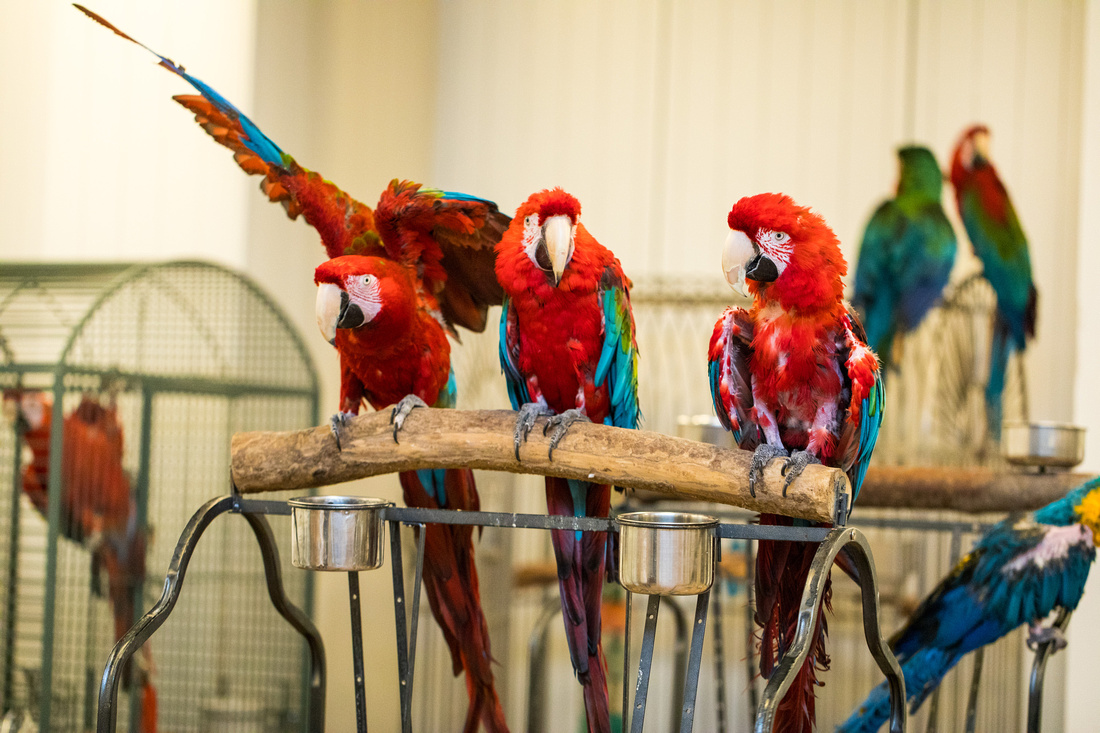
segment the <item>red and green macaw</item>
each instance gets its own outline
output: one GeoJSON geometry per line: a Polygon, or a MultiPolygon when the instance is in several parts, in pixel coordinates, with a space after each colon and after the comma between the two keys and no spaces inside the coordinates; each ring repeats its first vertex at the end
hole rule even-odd
{"type": "MultiPolygon", "coordinates": [[[[500,357],[513,407],[521,411],[515,434],[516,455],[539,414],[552,416],[546,429],[553,429],[550,453],[572,423],[580,418],[631,429],[638,425],[637,350],[629,292],[630,283],[613,253],[598,243],[579,221],[581,207],[577,199],[559,188],[534,193],[520,206],[497,248],[496,275],[506,294],[501,322],[500,357]]],[[[553,531],[552,538],[558,572],[564,622],[574,671],[583,686],[588,730],[603,733],[611,731],[605,666],[600,639],[600,606],[605,565],[606,534],[595,532],[553,531]]],[[[606,517],[609,513],[610,486],[552,477],[546,477],[547,510],[554,515],[606,517]]]]}
{"type": "Polygon", "coordinates": [[[941,204],[943,175],[931,150],[920,146],[906,146],[898,150],[899,176],[895,198],[885,201],[877,207],[865,229],[857,263],[852,303],[863,316],[869,344],[885,365],[891,364],[891,349],[895,337],[915,329],[941,296],[950,276],[957,249],[957,238],[941,204]]]}
{"type": "MultiPolygon", "coordinates": [[[[785,456],[786,487],[812,462],[842,468],[850,478],[854,498],[858,495],[882,420],[883,390],[878,359],[869,347],[858,319],[842,298],[845,263],[837,238],[819,214],[798,205],[787,195],[767,193],[740,199],[728,214],[729,233],[723,253],[723,271],[729,283],[753,296],[752,309],[728,308],[717,323],[709,347],[709,373],[715,412],[743,449],[754,450],[749,485],[753,492],[769,460],[785,456]]],[[[755,622],[761,627],[761,674],[767,679],[794,637],[802,593],[816,547],[808,543],[761,541],[757,549],[755,622]]],[[[776,713],[776,730],[798,733],[813,729],[816,670],[829,668],[825,644],[826,622],[821,614],[809,656],[776,713]]],[[[776,515],[761,515],[760,524],[789,525],[798,521],[776,515]]],[[[828,606],[832,588],[827,580],[822,600],[828,606]]]]}
{"type": "MultiPolygon", "coordinates": [[[[247,173],[262,176],[261,189],[271,201],[281,203],[292,220],[301,214],[318,233],[330,259],[316,268],[318,326],[340,354],[341,382],[340,409],[331,422],[336,440],[348,415],[358,413],[363,400],[377,410],[393,407],[394,438],[411,408],[424,405],[454,407],[457,389],[450,364],[448,334],[457,336],[455,325],[479,332],[485,328],[488,307],[504,297],[494,277],[495,246],[510,221],[492,202],[470,196],[425,189],[411,182],[394,180],[382,194],[374,212],[314,172],[299,165],[229,101],[166,57],[160,56],[93,13],[77,5],[88,16],[158,56],[161,65],[189,82],[200,94],[174,96],[216,141],[233,151],[236,162],[247,173]]],[[[494,686],[488,628],[480,603],[471,526],[430,524],[426,526],[424,583],[430,606],[451,651],[454,674],[465,669],[470,706],[463,730],[507,731],[503,710],[494,686]]],[[[415,507],[478,510],[479,501],[472,473],[466,469],[407,471],[399,475],[407,505],[415,507]]]]}
{"type": "Polygon", "coordinates": [[[1003,412],[1002,397],[1005,384],[1008,358],[1012,350],[1024,351],[1029,338],[1034,337],[1037,313],[1037,291],[1033,283],[1028,243],[1008,194],[989,157],[989,132],[985,126],[974,126],[963,134],[954,152],[950,174],[955,190],[959,213],[976,254],[982,262],[984,275],[994,289],[997,301],[990,357],[990,373],[985,392],[988,430],[992,437],[999,439],[1003,412]]]}
{"type": "MultiPolygon", "coordinates": [[[[88,393],[63,420],[59,534],[87,549],[92,559],[94,593],[107,597],[112,611],[115,641],[119,641],[137,620],[135,601],[145,583],[147,532],[138,526],[136,506],[132,498],[130,478],[123,465],[123,430],[113,398],[107,405],[88,393]],[[102,573],[106,573],[106,590],[102,586],[102,573]]],[[[17,426],[31,457],[22,472],[22,490],[38,513],[45,519],[49,517],[50,441],[53,401],[47,393],[35,390],[10,389],[3,392],[5,412],[17,426]]],[[[157,694],[151,678],[152,662],[149,644],[144,646],[140,678],[141,702],[140,733],[155,733],[157,726],[157,694]]],[[[121,680],[128,689],[132,681],[130,670],[125,670],[121,680]]]]}

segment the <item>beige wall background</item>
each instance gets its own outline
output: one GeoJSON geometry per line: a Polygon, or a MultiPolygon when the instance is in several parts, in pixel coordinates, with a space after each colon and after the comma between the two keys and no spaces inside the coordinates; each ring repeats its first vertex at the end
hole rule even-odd
{"type": "MultiPolygon", "coordinates": [[[[894,186],[896,146],[913,140],[928,144],[945,165],[958,133],[975,120],[992,127],[994,156],[1029,234],[1040,299],[1039,334],[1027,361],[1033,418],[1077,421],[1092,428],[1087,461],[1100,466],[1100,404],[1095,375],[1096,254],[1079,244],[1100,234],[1095,205],[1100,178],[1097,147],[1100,29],[1096,4],[1085,0],[800,0],[584,1],[446,0],[300,2],[292,0],[95,1],[91,7],[226,94],[289,153],[369,204],[393,176],[483,195],[510,211],[534,190],[561,184],[581,198],[587,227],[620,256],[629,274],[714,281],[728,207],[742,195],[778,189],[819,210],[834,227],[851,259],[868,214],[894,186]]],[[[325,382],[323,405],[337,404],[335,353],[313,333],[311,272],[323,255],[315,236],[303,222],[290,223],[168,97],[188,90],[143,51],[94,26],[63,1],[0,0],[0,95],[6,112],[0,125],[0,260],[210,258],[245,270],[273,294],[308,338],[325,382]]],[[[388,575],[364,575],[365,628],[371,636],[369,663],[384,672],[368,692],[372,727],[396,729],[396,672],[388,575]]],[[[318,613],[330,654],[330,731],[353,727],[345,583],[322,578],[318,613]]],[[[1065,730],[1087,730],[1087,694],[1071,694],[1097,649],[1079,634],[1070,648],[1065,730]]],[[[395,481],[379,480],[350,490],[398,497],[395,481]]],[[[1079,613],[1100,617],[1100,591],[1093,590],[1079,613]]],[[[975,266],[964,254],[958,273],[975,266]]]]}

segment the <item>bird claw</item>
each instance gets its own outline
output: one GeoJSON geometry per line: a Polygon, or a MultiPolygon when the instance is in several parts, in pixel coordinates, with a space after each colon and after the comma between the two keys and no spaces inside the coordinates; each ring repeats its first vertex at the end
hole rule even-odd
{"type": "Polygon", "coordinates": [[[1029,632],[1027,641],[1027,645],[1030,650],[1035,651],[1041,646],[1047,644],[1053,644],[1052,653],[1064,649],[1069,644],[1062,629],[1056,626],[1044,627],[1037,624],[1029,627],[1029,632]]]}
{"type": "Polygon", "coordinates": [[[543,430],[544,436],[553,428],[550,439],[548,458],[552,460],[552,455],[554,450],[564,437],[569,428],[577,422],[590,422],[590,420],[581,410],[573,408],[558,415],[551,416],[543,430]]]}
{"type": "Polygon", "coordinates": [[[429,407],[426,402],[415,394],[409,394],[400,400],[392,409],[390,422],[393,426],[393,438],[395,443],[398,443],[398,433],[401,429],[406,419],[413,409],[420,407],[429,407]]]}
{"type": "Polygon", "coordinates": [[[341,438],[341,433],[351,418],[354,417],[354,413],[341,411],[336,413],[329,418],[329,422],[330,430],[334,437],[338,451],[342,451],[341,438]]]}
{"type": "Polygon", "coordinates": [[[793,481],[800,476],[806,467],[811,464],[820,464],[821,462],[814,454],[807,451],[795,450],[781,470],[781,473],[785,478],[782,494],[785,498],[787,490],[793,481]]]}
{"type": "Polygon", "coordinates": [[[763,473],[765,468],[772,459],[778,457],[786,457],[788,454],[784,448],[775,446],[767,443],[762,443],[755,448],[750,466],[749,477],[749,492],[752,497],[756,496],[755,488],[758,482],[763,483],[763,473]]]}
{"type": "Polygon", "coordinates": [[[519,451],[521,443],[525,442],[537,419],[544,416],[552,416],[553,412],[546,407],[538,403],[524,403],[517,411],[519,415],[514,431],[514,450],[516,461],[520,461],[519,451]]]}

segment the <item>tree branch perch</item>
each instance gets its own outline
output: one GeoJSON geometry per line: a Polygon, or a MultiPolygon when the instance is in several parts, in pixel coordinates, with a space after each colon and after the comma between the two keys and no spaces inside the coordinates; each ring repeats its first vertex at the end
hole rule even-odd
{"type": "Polygon", "coordinates": [[[783,497],[780,461],[770,464],[754,499],[748,492],[748,472],[752,454],[647,431],[623,429],[588,423],[574,424],[554,453],[552,462],[547,457],[549,441],[541,432],[546,419],[540,419],[516,462],[512,436],[517,414],[510,411],[467,411],[420,408],[410,413],[395,445],[388,410],[352,418],[342,433],[343,450],[338,450],[328,426],[288,432],[252,432],[233,435],[231,473],[235,487],[243,493],[319,487],[392,472],[432,468],[468,468],[565,477],[657,492],[674,497],[701,500],[742,507],[760,513],[775,513],[822,522],[834,522],[838,494],[851,492],[848,479],[841,470],[810,464],[783,497]]]}

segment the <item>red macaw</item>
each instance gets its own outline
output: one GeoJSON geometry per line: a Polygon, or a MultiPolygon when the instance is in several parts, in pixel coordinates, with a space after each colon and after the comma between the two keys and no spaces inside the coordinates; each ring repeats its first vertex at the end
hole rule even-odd
{"type": "MultiPolygon", "coordinates": [[[[500,356],[512,405],[521,412],[515,435],[516,454],[538,415],[552,415],[548,428],[553,428],[550,453],[573,421],[584,419],[635,429],[639,419],[637,383],[637,349],[629,293],[630,283],[614,255],[594,239],[579,221],[580,205],[575,197],[558,188],[535,193],[521,205],[497,248],[496,275],[506,294],[501,323],[500,356]]],[[[600,606],[605,563],[606,537],[603,533],[554,531],[552,539],[558,571],[563,614],[573,668],[583,688],[589,731],[610,731],[606,668],[600,641],[600,606]]],[[[610,486],[546,477],[547,510],[555,515],[607,517],[609,510],[610,486]]]]}
{"type": "MultiPolygon", "coordinates": [[[[753,490],[772,457],[787,456],[786,486],[811,462],[845,469],[852,483],[853,498],[858,495],[882,419],[883,390],[878,359],[867,345],[864,332],[855,314],[842,299],[842,278],[847,268],[835,235],[819,215],[780,194],[762,194],[738,200],[728,215],[729,234],[723,254],[723,268],[727,281],[753,295],[752,309],[728,308],[716,324],[709,348],[709,371],[716,414],[743,449],[754,450],[749,483],[753,490]]],[[[760,672],[767,679],[795,636],[802,593],[816,547],[808,543],[761,541],[757,549],[755,622],[762,628],[760,672]]],[[[813,730],[816,669],[827,669],[824,615],[819,615],[811,652],[776,713],[776,729],[796,733],[813,730]]],[[[789,525],[795,520],[775,515],[761,515],[760,524],[789,525]]],[[[822,598],[827,607],[832,590],[827,580],[822,598]]]]}
{"type": "Polygon", "coordinates": [[[1013,349],[1023,353],[1029,339],[1035,336],[1038,294],[1033,282],[1028,243],[1010,198],[989,157],[989,130],[983,126],[975,126],[964,132],[953,154],[950,175],[955,192],[959,213],[975,252],[983,264],[983,274],[996,292],[996,303],[990,359],[990,373],[985,392],[988,431],[992,437],[1000,439],[1003,412],[1002,397],[1005,384],[1008,358],[1013,349]]]}
{"type": "MultiPolygon", "coordinates": [[[[106,405],[86,393],[76,408],[64,419],[62,429],[62,478],[59,532],[67,539],[85,545],[91,554],[94,569],[106,571],[107,594],[112,610],[116,643],[136,621],[135,597],[145,580],[146,533],[136,525],[136,507],[132,500],[130,479],[123,465],[123,432],[114,403],[106,405]]],[[[12,418],[19,424],[24,442],[30,450],[31,459],[23,469],[22,488],[31,503],[44,519],[48,517],[49,499],[48,495],[52,401],[46,393],[30,390],[9,390],[4,393],[5,404],[12,418]]],[[[153,663],[145,646],[145,666],[142,683],[142,732],[153,733],[156,729],[156,693],[149,675],[153,663]]],[[[123,673],[124,684],[130,685],[130,674],[123,673]]]]}
{"type": "MultiPolygon", "coordinates": [[[[216,141],[234,151],[234,159],[246,173],[264,176],[260,187],[270,200],[281,203],[292,220],[301,214],[318,232],[330,259],[316,269],[318,325],[340,354],[341,374],[340,410],[331,421],[337,443],[347,415],[357,413],[364,399],[377,409],[394,406],[395,439],[407,413],[417,405],[454,406],[456,390],[450,366],[447,333],[457,336],[455,325],[482,332],[490,305],[501,302],[502,293],[493,275],[494,246],[510,221],[492,202],[470,196],[425,189],[411,182],[394,180],[382,194],[375,212],[295,161],[224,97],[166,57],[158,55],[92,12],[76,6],[93,19],[158,56],[161,65],[190,83],[201,94],[174,96],[216,141]]],[[[451,651],[454,674],[464,669],[471,703],[464,730],[475,731],[480,720],[490,732],[508,730],[494,685],[488,629],[480,603],[471,527],[431,524],[426,527],[424,581],[429,604],[451,651]]],[[[470,470],[402,472],[399,477],[408,506],[476,510],[480,504],[470,470]]]]}

